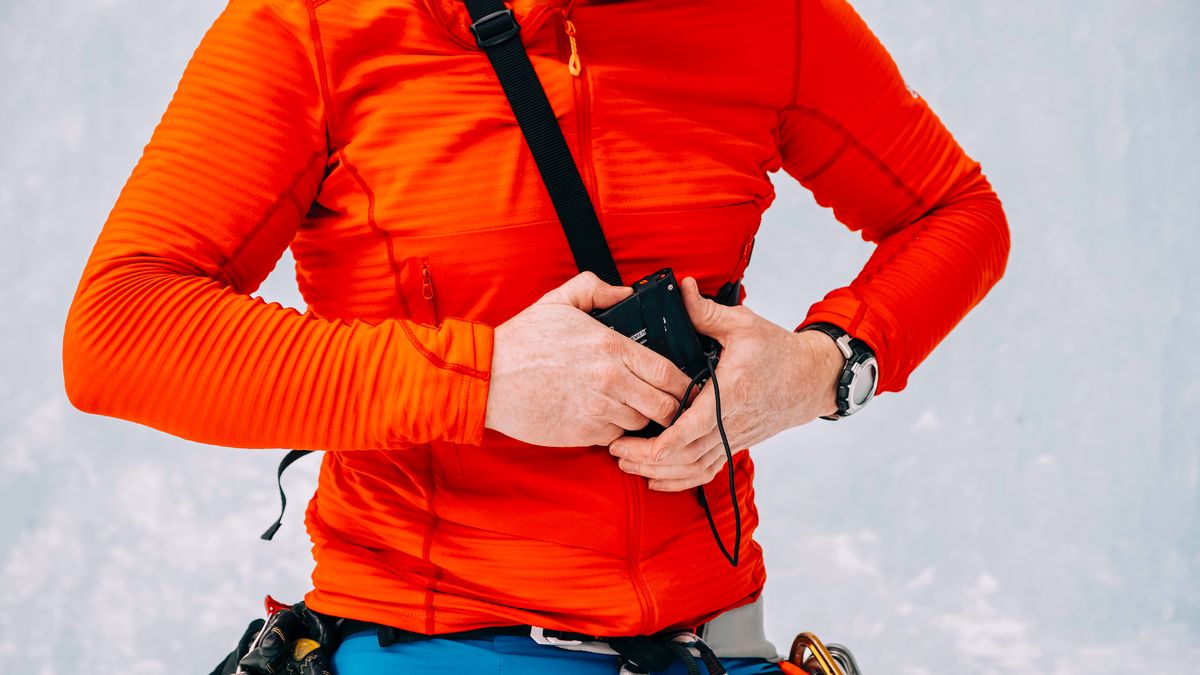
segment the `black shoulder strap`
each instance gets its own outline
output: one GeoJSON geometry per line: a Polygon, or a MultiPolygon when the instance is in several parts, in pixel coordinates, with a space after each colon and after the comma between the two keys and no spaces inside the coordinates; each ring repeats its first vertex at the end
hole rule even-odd
{"type": "Polygon", "coordinates": [[[623,285],[594,208],[549,102],[518,35],[519,27],[511,10],[506,8],[502,0],[463,0],[472,19],[471,31],[491,62],[532,154],[565,233],[579,271],[591,271],[610,285],[623,285]]]}
{"type": "Polygon", "coordinates": [[[281,502],[281,509],[279,517],[274,522],[259,538],[270,541],[281,526],[283,514],[286,508],[286,496],[281,481],[283,472],[293,463],[299,459],[313,452],[309,450],[291,450],[284,456],[279,465],[277,471],[277,484],[279,491],[281,502]]]}

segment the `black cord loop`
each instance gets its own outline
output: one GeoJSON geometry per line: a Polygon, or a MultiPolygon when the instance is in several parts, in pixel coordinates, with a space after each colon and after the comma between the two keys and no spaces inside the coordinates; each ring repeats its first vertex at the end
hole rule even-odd
{"type": "Polygon", "coordinates": [[[679,407],[668,426],[673,425],[686,409],[693,388],[707,378],[711,380],[713,387],[717,427],[724,447],[730,496],[735,521],[734,552],[730,554],[718,532],[703,486],[697,486],[698,499],[704,511],[715,541],[723,556],[733,567],[737,567],[740,557],[741,526],[740,507],[737,500],[732,452],[722,419],[719,384],[715,372],[715,355],[710,353],[707,357],[706,369],[694,376],[686,389],[679,407]]]}

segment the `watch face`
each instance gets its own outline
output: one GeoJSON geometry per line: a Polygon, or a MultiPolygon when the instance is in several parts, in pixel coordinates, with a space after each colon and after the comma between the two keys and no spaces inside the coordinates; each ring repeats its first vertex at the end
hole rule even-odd
{"type": "Polygon", "coordinates": [[[867,359],[858,366],[856,374],[850,388],[850,397],[852,405],[857,408],[866,404],[873,396],[878,376],[878,371],[876,359],[872,357],[867,359]]]}

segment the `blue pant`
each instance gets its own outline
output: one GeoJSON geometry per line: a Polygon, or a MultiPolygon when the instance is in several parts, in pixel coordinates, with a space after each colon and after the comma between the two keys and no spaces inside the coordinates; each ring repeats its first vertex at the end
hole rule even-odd
{"type": "MultiPolygon", "coordinates": [[[[545,674],[614,675],[618,672],[617,657],[585,652],[575,652],[538,644],[526,636],[497,636],[492,638],[464,640],[432,639],[380,647],[374,631],[365,631],[349,636],[334,653],[332,663],[335,675],[537,675],[545,674]]],[[[720,661],[731,675],[780,674],[779,666],[761,659],[727,658],[720,661]]],[[[685,675],[686,671],[682,663],[676,662],[665,675],[685,675]]]]}

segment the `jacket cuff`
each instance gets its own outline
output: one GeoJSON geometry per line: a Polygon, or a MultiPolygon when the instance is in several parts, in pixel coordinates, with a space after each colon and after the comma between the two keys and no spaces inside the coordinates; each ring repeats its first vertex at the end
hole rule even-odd
{"type": "Polygon", "coordinates": [[[900,347],[892,314],[881,307],[864,302],[851,288],[843,288],[834,291],[812,306],[803,322],[797,326],[796,330],[813,323],[822,322],[833,324],[866,343],[875,354],[879,369],[879,382],[876,388],[876,394],[886,391],[898,392],[906,386],[908,373],[899,371],[893,356],[900,347]]]}
{"type": "Polygon", "coordinates": [[[480,445],[483,439],[485,418],[490,382],[490,375],[493,344],[493,328],[485,324],[472,321],[461,321],[464,335],[469,337],[469,345],[463,358],[469,358],[475,373],[462,380],[458,413],[448,429],[449,440],[457,444],[480,445]]]}
{"type": "Polygon", "coordinates": [[[493,343],[493,328],[486,324],[462,319],[448,318],[437,328],[401,319],[398,323],[404,335],[419,354],[413,367],[396,379],[397,385],[391,412],[392,441],[401,445],[439,440],[460,444],[477,445],[482,443],[490,379],[493,343]]]}

